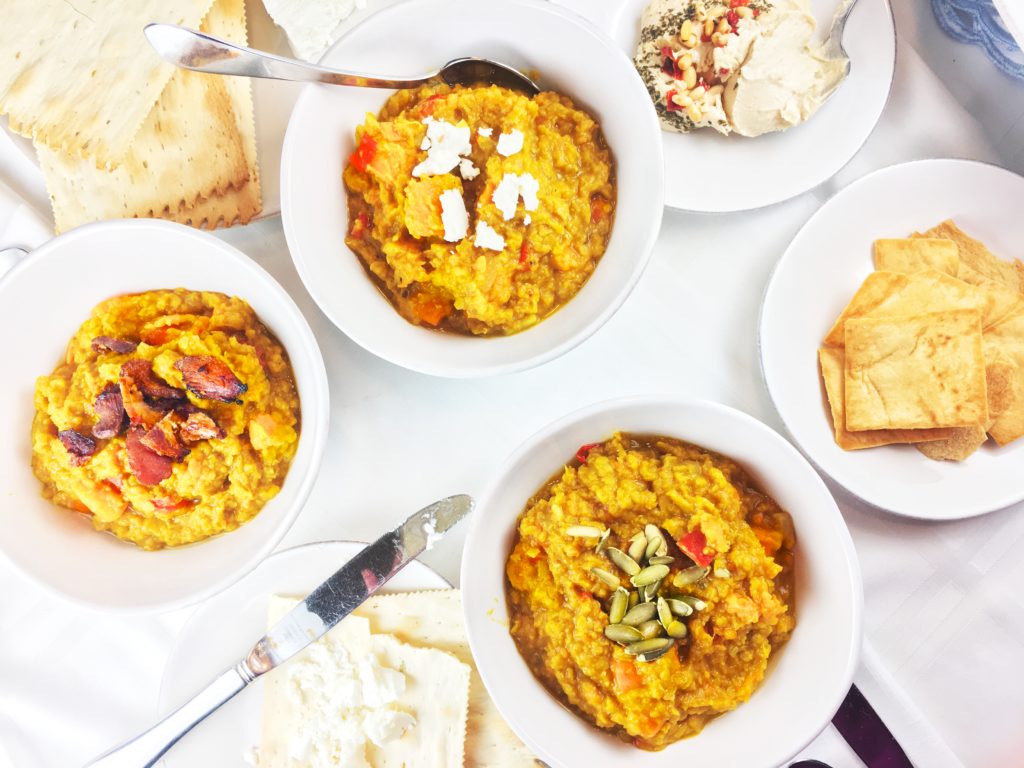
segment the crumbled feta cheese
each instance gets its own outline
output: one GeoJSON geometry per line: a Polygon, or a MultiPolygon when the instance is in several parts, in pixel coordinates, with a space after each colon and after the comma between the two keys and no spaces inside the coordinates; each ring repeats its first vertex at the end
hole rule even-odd
{"type": "Polygon", "coordinates": [[[366,0],[263,0],[266,10],[274,22],[285,31],[290,47],[298,58],[311,62],[316,62],[322,53],[336,38],[334,32],[341,22],[358,10],[366,7],[366,0]]]}
{"type": "Polygon", "coordinates": [[[460,173],[463,179],[468,180],[472,180],[478,176],[480,172],[478,168],[474,165],[471,159],[467,158],[463,158],[460,162],[459,167],[460,173]]]}
{"type": "Polygon", "coordinates": [[[492,194],[492,201],[502,214],[505,220],[511,220],[515,213],[519,198],[523,199],[524,208],[529,211],[533,211],[537,209],[539,203],[538,199],[539,183],[530,173],[521,174],[505,173],[502,179],[492,194]]]}
{"type": "Polygon", "coordinates": [[[448,242],[458,242],[465,238],[468,232],[469,220],[463,197],[459,189],[448,189],[441,193],[440,200],[442,210],[441,217],[444,230],[444,239],[448,242]]]}
{"type": "Polygon", "coordinates": [[[456,126],[443,120],[436,120],[428,116],[422,121],[427,127],[424,143],[429,142],[426,158],[413,169],[412,175],[416,177],[438,175],[450,172],[458,166],[463,156],[467,155],[471,152],[470,130],[467,125],[456,126]]]}
{"type": "Polygon", "coordinates": [[[476,228],[476,232],[474,244],[477,247],[485,248],[496,251],[503,251],[505,247],[505,239],[494,229],[484,221],[478,220],[476,228]]]}
{"type": "Polygon", "coordinates": [[[516,154],[523,148],[524,138],[524,134],[516,128],[508,133],[502,133],[499,137],[497,144],[497,152],[502,155],[507,157],[516,154]]]}
{"type": "Polygon", "coordinates": [[[415,725],[415,719],[407,713],[391,709],[380,709],[373,711],[363,719],[363,727],[366,735],[376,746],[383,746],[388,742],[402,738],[406,732],[415,725]]]}
{"type": "Polygon", "coordinates": [[[485,126],[478,128],[477,132],[480,136],[487,137],[491,137],[493,133],[493,128],[485,126]]]}

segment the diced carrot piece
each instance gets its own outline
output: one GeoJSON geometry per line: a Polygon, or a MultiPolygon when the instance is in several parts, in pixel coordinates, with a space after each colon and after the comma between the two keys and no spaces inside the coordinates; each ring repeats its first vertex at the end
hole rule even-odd
{"type": "Polygon", "coordinates": [[[448,189],[460,187],[460,181],[452,175],[445,175],[414,179],[405,188],[406,200],[404,215],[405,225],[411,236],[418,238],[441,237],[444,233],[440,195],[448,189]]]}
{"type": "Polygon", "coordinates": [[[426,324],[433,326],[439,325],[441,321],[451,313],[452,308],[447,302],[435,297],[422,294],[412,300],[412,310],[417,320],[426,324]]]}
{"type": "Polygon", "coordinates": [[[757,526],[753,526],[752,529],[760,542],[766,553],[771,557],[775,555],[781,547],[783,542],[783,533],[778,530],[757,526]]]}
{"type": "Polygon", "coordinates": [[[377,143],[375,139],[367,133],[364,132],[356,149],[349,158],[349,162],[360,172],[366,172],[368,166],[375,156],[377,151],[377,143]]]}
{"type": "Polygon", "coordinates": [[[698,565],[707,568],[713,561],[716,553],[708,549],[707,540],[703,532],[698,528],[688,533],[684,536],[677,540],[678,547],[698,565]]]}
{"type": "Polygon", "coordinates": [[[643,683],[642,679],[636,669],[634,662],[626,659],[617,659],[612,662],[612,668],[616,689],[622,693],[641,687],[643,683]]]}

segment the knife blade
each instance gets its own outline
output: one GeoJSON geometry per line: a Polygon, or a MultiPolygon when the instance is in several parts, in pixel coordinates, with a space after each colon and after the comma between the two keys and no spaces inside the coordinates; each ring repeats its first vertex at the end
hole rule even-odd
{"type": "Polygon", "coordinates": [[[913,764],[888,728],[858,688],[853,685],[832,720],[833,724],[848,744],[862,761],[871,768],[914,768],[913,764]]]}
{"type": "Polygon", "coordinates": [[[254,677],[266,672],[287,660],[323,635],[363,602],[405,565],[424,551],[471,510],[474,502],[469,496],[460,495],[445,498],[415,513],[402,524],[367,547],[325,581],[279,621],[253,648],[244,662],[254,677]]]}
{"type": "Polygon", "coordinates": [[[180,739],[208,716],[247,687],[253,680],[278,666],[321,637],[363,602],[413,559],[429,548],[473,509],[475,503],[470,496],[458,495],[440,500],[418,511],[396,528],[369,545],[309,594],[306,599],[278,621],[256,644],[243,660],[221,674],[191,699],[146,731],[106,752],[87,764],[84,768],[150,768],[180,739]]]}

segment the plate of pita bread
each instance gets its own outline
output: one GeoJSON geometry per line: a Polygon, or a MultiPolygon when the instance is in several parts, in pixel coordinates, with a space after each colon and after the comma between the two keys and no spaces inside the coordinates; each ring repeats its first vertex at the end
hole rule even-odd
{"type": "MultiPolygon", "coordinates": [[[[294,658],[279,672],[256,681],[253,690],[212,715],[213,724],[195,730],[163,758],[167,767],[250,764],[268,768],[296,765],[391,765],[451,767],[532,765],[535,759],[498,713],[477,671],[465,634],[460,593],[428,567],[415,560],[327,634],[294,658]]],[[[164,671],[159,704],[161,716],[180,705],[214,676],[238,661],[236,654],[366,545],[353,542],[320,542],[284,550],[268,558],[249,575],[199,608],[184,626],[164,671]]]]}
{"type": "Polygon", "coordinates": [[[995,511],[1024,498],[1024,326],[1024,219],[1019,214],[1019,201],[1024,198],[1024,178],[1001,168],[971,161],[948,159],[911,162],[870,173],[838,193],[808,221],[781,258],[766,290],[760,321],[760,349],[763,374],[771,399],[796,443],[817,466],[853,494],[876,507],[902,515],[927,519],[957,519],[995,511]]]}

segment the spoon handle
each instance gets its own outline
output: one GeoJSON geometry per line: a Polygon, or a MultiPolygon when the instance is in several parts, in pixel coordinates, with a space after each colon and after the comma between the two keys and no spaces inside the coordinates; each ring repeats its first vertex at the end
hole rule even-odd
{"type": "Polygon", "coordinates": [[[206,73],[305,82],[317,82],[338,85],[381,88],[408,88],[417,86],[435,76],[436,72],[417,78],[388,78],[330,69],[236,45],[222,39],[180,26],[165,24],[148,24],[144,30],[148,41],[164,60],[179,67],[206,73]]]}

